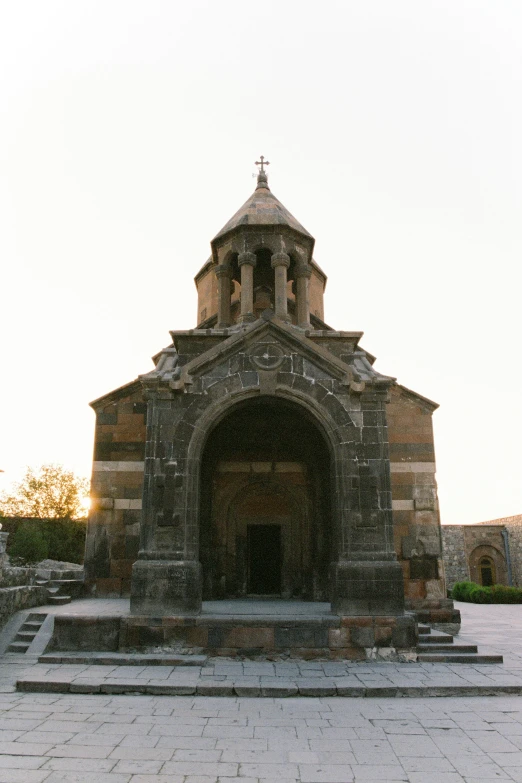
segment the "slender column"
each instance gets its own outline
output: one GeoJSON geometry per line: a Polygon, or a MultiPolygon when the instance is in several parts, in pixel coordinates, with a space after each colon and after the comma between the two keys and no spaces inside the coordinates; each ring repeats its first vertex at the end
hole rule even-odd
{"type": "Polygon", "coordinates": [[[254,320],[253,305],[253,284],[254,268],[257,260],[255,254],[250,252],[244,252],[238,255],[238,265],[240,266],[241,274],[241,322],[246,322],[254,320]]]}
{"type": "Polygon", "coordinates": [[[311,276],[311,270],[308,266],[300,265],[295,269],[296,285],[297,324],[302,328],[308,328],[310,325],[310,313],[309,290],[309,280],[311,276]]]}
{"type": "Polygon", "coordinates": [[[230,306],[231,302],[230,286],[231,280],[231,271],[229,266],[225,264],[220,264],[215,268],[215,272],[218,282],[218,328],[223,328],[229,326],[231,322],[231,310],[230,306]]]}
{"type": "Polygon", "coordinates": [[[283,320],[288,320],[287,301],[287,270],[290,264],[290,257],[283,252],[272,255],[271,264],[275,271],[275,315],[283,320]]]}

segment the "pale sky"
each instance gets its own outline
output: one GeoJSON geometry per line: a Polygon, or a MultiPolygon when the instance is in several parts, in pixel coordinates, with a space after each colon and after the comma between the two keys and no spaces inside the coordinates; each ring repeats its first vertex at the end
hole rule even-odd
{"type": "Polygon", "coordinates": [[[333,328],[365,331],[362,345],[377,357],[376,368],[441,405],[434,418],[442,522],[467,524],[522,512],[520,308],[522,184],[522,2],[504,0],[280,0],[253,4],[244,0],[25,0],[3,1],[0,10],[0,251],[2,292],[0,312],[0,489],[19,477],[25,466],[56,462],[89,476],[95,419],[88,402],[150,370],[152,355],[169,343],[168,331],[196,326],[196,295],[193,278],[210,253],[209,241],[254,190],[254,161],[262,154],[270,160],[269,183],[276,196],[316,238],[315,258],[328,275],[324,317],[333,328]]]}

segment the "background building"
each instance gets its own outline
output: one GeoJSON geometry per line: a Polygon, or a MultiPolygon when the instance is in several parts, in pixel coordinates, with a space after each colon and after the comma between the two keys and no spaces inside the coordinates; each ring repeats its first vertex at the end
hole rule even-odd
{"type": "Polygon", "coordinates": [[[456,582],[469,580],[482,585],[500,584],[516,586],[522,586],[522,515],[515,515],[472,525],[442,525],[443,554],[447,586],[449,590],[456,582]]]}

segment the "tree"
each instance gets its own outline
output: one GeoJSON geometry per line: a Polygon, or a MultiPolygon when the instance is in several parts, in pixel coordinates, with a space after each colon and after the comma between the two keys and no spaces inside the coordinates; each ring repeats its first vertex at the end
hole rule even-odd
{"type": "Polygon", "coordinates": [[[47,558],[49,553],[49,545],[43,530],[39,527],[42,523],[27,520],[23,522],[16,530],[10,543],[9,552],[11,563],[16,565],[21,564],[23,565],[37,563],[47,558]]]}
{"type": "Polygon", "coordinates": [[[5,516],[28,517],[44,519],[80,519],[87,516],[86,499],[88,497],[89,483],[87,479],[79,477],[59,465],[48,464],[36,469],[28,467],[22,480],[16,484],[10,493],[6,492],[0,497],[0,513],[5,516]]]}

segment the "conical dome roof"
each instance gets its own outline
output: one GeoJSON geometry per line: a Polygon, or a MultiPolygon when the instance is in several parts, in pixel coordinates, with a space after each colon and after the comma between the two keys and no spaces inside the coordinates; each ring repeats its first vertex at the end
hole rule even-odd
{"type": "Polygon", "coordinates": [[[305,236],[314,239],[309,233],[281,203],[272,193],[268,185],[266,173],[264,171],[259,173],[257,181],[257,187],[252,195],[218,233],[213,239],[212,243],[238,227],[247,226],[262,226],[285,225],[305,236]]]}

